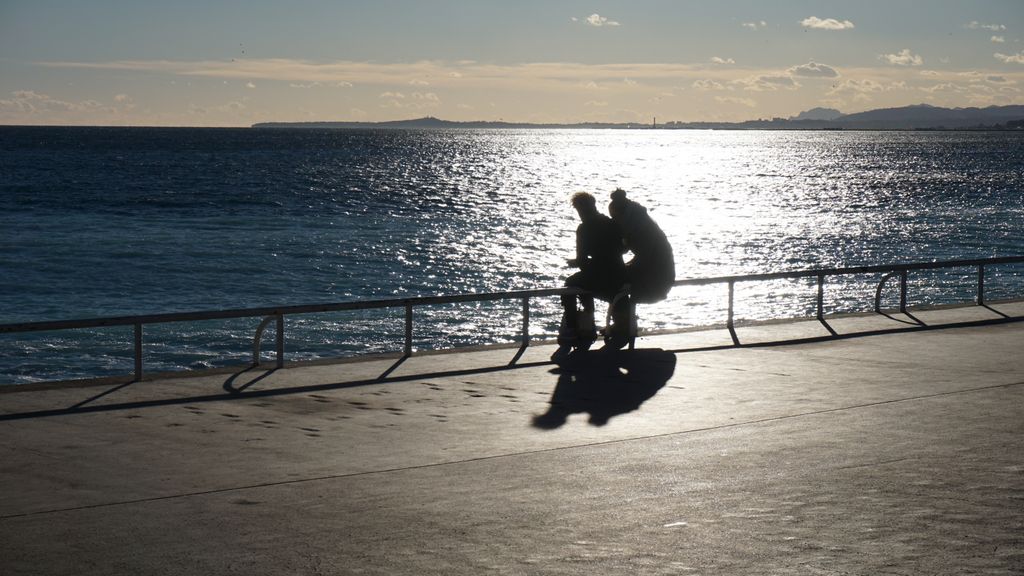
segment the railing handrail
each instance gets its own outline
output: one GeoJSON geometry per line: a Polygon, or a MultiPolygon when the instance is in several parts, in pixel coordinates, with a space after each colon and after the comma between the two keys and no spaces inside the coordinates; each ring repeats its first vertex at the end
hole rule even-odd
{"type": "Polygon", "coordinates": [[[11,333],[135,325],[255,317],[390,308],[477,301],[484,301],[540,297],[583,293],[579,288],[552,288],[514,291],[396,298],[392,299],[362,300],[331,303],[219,310],[92,318],[82,319],[0,324],[0,333],[11,333]]]}
{"type": "Polygon", "coordinates": [[[673,286],[691,286],[734,282],[759,281],[792,278],[842,275],[887,272],[895,272],[915,270],[948,268],[1019,263],[1024,263],[1024,256],[1013,256],[982,259],[956,260],[895,264],[813,269],[742,275],[723,276],[675,280],[673,286]]]}
{"type": "MultiPolygon", "coordinates": [[[[578,288],[550,288],[497,292],[395,298],[298,305],[121,316],[0,324],[0,333],[15,333],[105,327],[241,318],[404,307],[465,302],[530,298],[582,293],[578,288]]],[[[672,286],[689,286],[796,278],[960,267],[1020,263],[1024,263],[1024,255],[983,259],[958,260],[814,269],[675,280],[672,286]]]]}
{"type": "MultiPolygon", "coordinates": [[[[144,326],[150,324],[240,318],[263,317],[257,329],[253,345],[253,365],[260,364],[260,342],[262,333],[272,320],[276,320],[276,362],[278,367],[284,367],[285,349],[285,315],[404,307],[405,323],[404,355],[409,357],[413,352],[413,307],[428,305],[518,299],[522,302],[522,349],[530,343],[530,299],[538,297],[585,294],[584,289],[565,287],[558,288],[383,299],[300,305],[94,318],[82,319],[0,324],[0,334],[122,326],[133,326],[134,371],[136,380],[141,380],[143,375],[144,326]]],[[[1024,256],[1004,257],[815,269],[676,280],[672,286],[690,286],[716,284],[728,284],[727,326],[734,344],[740,345],[734,327],[734,306],[735,284],[741,282],[796,278],[817,278],[817,318],[824,322],[824,284],[826,276],[887,272],[878,286],[875,297],[875,310],[880,311],[881,292],[885,283],[897,273],[900,277],[900,312],[906,312],[908,271],[915,270],[966,267],[977,267],[977,304],[984,304],[985,267],[1001,264],[1024,263],[1024,256]]],[[[634,322],[631,305],[630,324],[634,322]]],[[[631,331],[630,348],[635,334],[631,331]]]]}

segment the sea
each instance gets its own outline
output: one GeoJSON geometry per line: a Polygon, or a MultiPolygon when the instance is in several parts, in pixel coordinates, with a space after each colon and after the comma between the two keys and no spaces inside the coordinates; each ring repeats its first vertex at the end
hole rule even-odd
{"type": "MultiPolygon", "coordinates": [[[[1024,136],[1021,132],[719,131],[675,130],[380,130],[0,127],[0,324],[495,292],[559,287],[570,272],[577,221],[568,199],[578,190],[593,193],[604,211],[610,191],[620,187],[648,209],[672,242],[678,279],[837,267],[1024,255],[1024,136]]],[[[0,335],[0,385],[131,374],[133,363],[131,326],[0,335]]],[[[286,352],[289,362],[402,351],[404,308],[286,316],[286,352]]],[[[194,370],[247,364],[260,317],[149,325],[144,335],[146,371],[194,370]]],[[[416,307],[413,345],[417,351],[515,342],[521,334],[521,301],[508,300],[416,307]]],[[[641,330],[668,330],[722,324],[726,313],[726,285],[675,288],[666,301],[638,307],[641,330]]],[[[736,321],[809,316],[815,313],[816,283],[808,279],[737,284],[736,321]]],[[[976,269],[911,273],[909,296],[911,306],[970,302],[975,294],[976,269]]],[[[830,277],[825,288],[826,314],[870,311],[880,274],[830,277]]],[[[987,298],[1024,298],[1024,266],[1008,265],[987,270],[987,298]]],[[[553,338],[561,316],[557,297],[531,300],[531,337],[553,338]]],[[[263,346],[269,358],[274,338],[269,332],[263,346]]]]}

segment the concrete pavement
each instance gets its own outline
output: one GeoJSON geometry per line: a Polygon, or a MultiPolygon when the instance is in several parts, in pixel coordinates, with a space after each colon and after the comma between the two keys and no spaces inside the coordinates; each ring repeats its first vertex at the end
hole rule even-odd
{"type": "Polygon", "coordinates": [[[497,349],[157,380],[127,385],[73,386],[0,392],[0,574],[1020,574],[1024,565],[1024,322],[984,323],[1024,317],[1024,303],[895,314],[738,327],[739,348],[725,329],[643,337],[634,352],[581,354],[559,365],[550,363],[551,346],[532,346],[516,359],[516,349],[497,349]],[[936,329],[907,331],[918,321],[936,329]]]}

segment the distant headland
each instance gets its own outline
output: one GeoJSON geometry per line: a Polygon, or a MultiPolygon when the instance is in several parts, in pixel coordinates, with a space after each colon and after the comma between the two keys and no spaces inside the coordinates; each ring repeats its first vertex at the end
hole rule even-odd
{"type": "Polygon", "coordinates": [[[378,122],[269,122],[253,124],[252,128],[375,129],[559,129],[686,129],[753,130],[777,129],[784,130],[1024,130],[1024,105],[992,106],[984,108],[944,108],[921,104],[896,108],[878,109],[852,114],[843,114],[837,110],[826,108],[817,108],[803,112],[794,117],[751,120],[740,122],[690,122],[612,123],[587,122],[564,124],[524,123],[497,121],[451,121],[430,117],[414,119],[378,122]]]}

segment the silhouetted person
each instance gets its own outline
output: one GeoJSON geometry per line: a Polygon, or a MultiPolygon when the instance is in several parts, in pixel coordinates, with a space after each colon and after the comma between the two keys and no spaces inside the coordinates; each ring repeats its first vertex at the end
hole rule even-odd
{"type": "MultiPolygon", "coordinates": [[[[587,290],[603,300],[610,302],[621,289],[626,279],[626,269],[622,257],[625,249],[619,229],[611,219],[597,211],[595,197],[581,191],[572,197],[572,205],[576,210],[581,221],[576,232],[576,257],[568,262],[570,266],[581,269],[567,278],[565,286],[587,290]]],[[[579,295],[582,312],[577,310],[577,296],[562,295],[564,314],[558,340],[561,346],[586,348],[597,338],[593,318],[594,312],[594,295],[579,295]]],[[[613,323],[623,322],[622,314],[628,314],[628,307],[621,306],[613,312],[613,323]]]]}
{"type": "Polygon", "coordinates": [[[617,189],[610,194],[609,214],[618,226],[626,247],[633,253],[634,257],[626,264],[628,281],[631,287],[630,292],[636,302],[651,303],[663,300],[667,295],[675,279],[674,258],[671,247],[664,232],[648,214],[646,208],[634,201],[627,198],[625,190],[617,189]]]}

